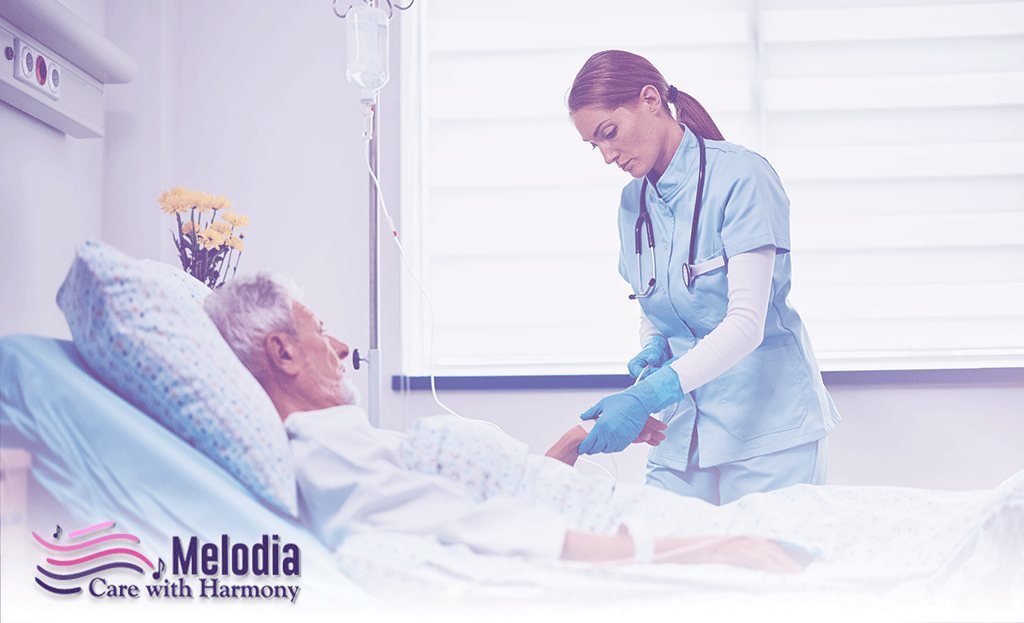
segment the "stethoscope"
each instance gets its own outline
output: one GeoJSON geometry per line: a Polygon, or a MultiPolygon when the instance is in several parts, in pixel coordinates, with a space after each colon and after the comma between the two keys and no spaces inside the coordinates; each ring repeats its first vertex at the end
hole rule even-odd
{"type": "MultiPolygon", "coordinates": [[[[697,140],[699,148],[699,169],[696,196],[691,226],[688,260],[681,271],[685,286],[689,289],[695,277],[725,265],[724,257],[718,257],[700,264],[695,264],[696,247],[700,211],[702,207],[702,199],[706,169],[706,154],[704,138],[691,130],[697,140]]],[[[642,280],[643,233],[646,229],[647,245],[651,253],[652,274],[645,290],[629,295],[629,299],[634,300],[647,297],[655,292],[657,277],[657,263],[655,253],[655,242],[652,224],[646,201],[646,193],[649,181],[645,175],[641,188],[639,213],[635,226],[635,248],[638,280],[642,280]]]]}

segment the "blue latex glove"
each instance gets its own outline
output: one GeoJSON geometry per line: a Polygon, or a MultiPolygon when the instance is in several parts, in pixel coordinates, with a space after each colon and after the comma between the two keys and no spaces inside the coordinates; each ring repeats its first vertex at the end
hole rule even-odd
{"type": "Polygon", "coordinates": [[[630,375],[634,378],[638,378],[645,366],[655,370],[662,366],[671,356],[671,351],[667,339],[661,336],[653,336],[647,342],[644,348],[634,357],[628,362],[627,367],[630,375]]]}
{"type": "Polygon", "coordinates": [[[684,395],[676,372],[668,365],[657,370],[629,389],[605,397],[581,415],[581,420],[597,419],[592,430],[579,446],[578,451],[582,454],[610,453],[622,451],[640,434],[649,415],[683,399],[684,395]]]}

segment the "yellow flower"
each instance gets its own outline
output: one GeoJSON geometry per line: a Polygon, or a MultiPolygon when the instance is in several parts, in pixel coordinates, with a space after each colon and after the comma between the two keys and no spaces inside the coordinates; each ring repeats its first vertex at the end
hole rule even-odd
{"type": "Polygon", "coordinates": [[[188,211],[192,205],[188,203],[188,198],[191,192],[193,192],[181,187],[176,187],[161,194],[158,200],[162,211],[169,214],[180,213],[188,211]]]}
{"type": "Polygon", "coordinates": [[[244,242],[240,238],[236,237],[232,237],[225,242],[227,246],[240,251],[244,250],[244,242]]]}
{"type": "Polygon", "coordinates": [[[230,206],[230,202],[225,196],[215,196],[199,190],[191,190],[181,187],[176,187],[161,194],[159,201],[162,210],[169,214],[189,212],[194,206],[200,213],[205,213],[211,210],[227,210],[230,206]]]}
{"type": "Polygon", "coordinates": [[[186,221],[182,224],[181,229],[181,234],[187,235],[196,232],[197,228],[194,222],[190,220],[191,221],[186,221]]]}
{"type": "Polygon", "coordinates": [[[231,202],[224,196],[215,196],[209,195],[209,202],[212,209],[219,210],[226,210],[230,208],[231,202]]]}
{"type": "Polygon", "coordinates": [[[221,214],[222,218],[233,226],[236,227],[246,227],[249,223],[249,216],[235,214],[234,212],[228,211],[221,214]]]}
{"type": "Polygon", "coordinates": [[[214,208],[215,197],[203,191],[190,191],[190,196],[191,205],[194,205],[201,214],[209,211],[214,208]]]}
{"type": "Polygon", "coordinates": [[[210,250],[217,249],[224,245],[227,237],[220,232],[211,228],[206,228],[198,232],[197,239],[200,245],[205,249],[210,250]]]}
{"type": "Polygon", "coordinates": [[[232,228],[231,224],[223,220],[219,220],[210,224],[210,228],[222,234],[226,235],[230,234],[232,228]]]}

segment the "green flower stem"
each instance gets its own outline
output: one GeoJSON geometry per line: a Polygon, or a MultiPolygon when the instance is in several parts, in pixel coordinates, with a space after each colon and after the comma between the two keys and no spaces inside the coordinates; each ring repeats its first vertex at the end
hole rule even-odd
{"type": "MultiPolygon", "coordinates": [[[[241,252],[225,244],[215,249],[209,249],[200,243],[198,235],[200,231],[209,228],[216,222],[219,209],[211,207],[211,215],[204,225],[203,215],[196,204],[188,208],[187,222],[191,223],[191,230],[188,234],[182,233],[183,221],[181,214],[185,211],[174,212],[177,228],[172,232],[172,242],[177,250],[183,269],[195,278],[209,287],[216,288],[225,284],[231,271],[231,278],[237,273],[241,252]]],[[[233,237],[235,228],[232,224],[227,237],[233,237]]]]}
{"type": "Polygon", "coordinates": [[[182,237],[181,233],[182,223],[180,213],[175,212],[175,216],[177,224],[177,229],[172,234],[172,240],[178,253],[183,269],[187,271],[188,267],[186,258],[182,242],[182,237]]]}
{"type": "Polygon", "coordinates": [[[224,285],[226,281],[226,270],[222,271],[221,268],[225,262],[229,268],[230,266],[231,257],[234,251],[234,250],[228,247],[228,252],[221,256],[221,262],[222,263],[218,264],[219,283],[216,287],[218,288],[224,285]]]}
{"type": "Polygon", "coordinates": [[[188,271],[187,259],[181,246],[180,246],[180,240],[176,238],[172,231],[172,242],[175,244],[179,254],[179,258],[182,264],[184,270],[188,271]]]}
{"type": "Polygon", "coordinates": [[[240,250],[235,260],[235,264],[234,267],[232,271],[232,278],[234,278],[235,274],[236,274],[239,260],[242,252],[240,250]]]}
{"type": "Polygon", "coordinates": [[[198,242],[197,238],[198,228],[198,224],[196,221],[196,210],[195,206],[192,206],[190,214],[190,218],[194,224],[193,231],[190,236],[191,240],[191,248],[192,252],[191,257],[191,267],[190,274],[191,274],[198,279],[202,280],[201,276],[198,273],[197,260],[198,262],[198,242]]]}

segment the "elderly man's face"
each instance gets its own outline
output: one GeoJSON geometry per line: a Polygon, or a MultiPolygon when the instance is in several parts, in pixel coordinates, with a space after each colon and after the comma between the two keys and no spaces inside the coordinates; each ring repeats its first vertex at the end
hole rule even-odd
{"type": "Polygon", "coordinates": [[[346,344],[324,332],[323,323],[314,313],[301,303],[294,301],[292,306],[297,338],[297,357],[300,369],[296,382],[309,400],[321,408],[347,404],[354,404],[358,402],[358,391],[346,375],[347,369],[343,362],[350,352],[346,344]]]}

